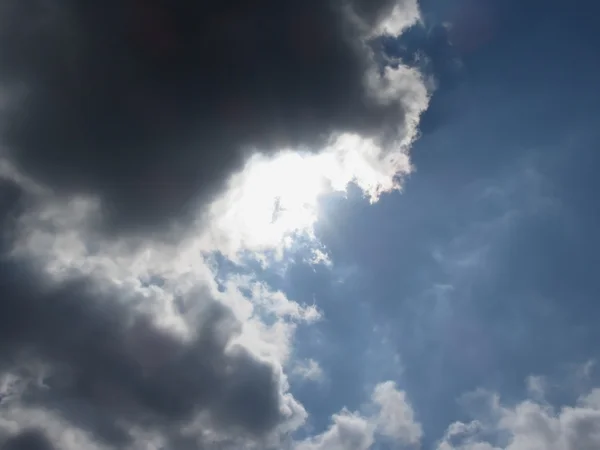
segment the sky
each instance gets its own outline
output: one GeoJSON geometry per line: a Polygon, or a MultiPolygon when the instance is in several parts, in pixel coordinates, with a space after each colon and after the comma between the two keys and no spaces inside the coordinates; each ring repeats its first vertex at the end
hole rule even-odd
{"type": "Polygon", "coordinates": [[[599,7],[589,0],[318,0],[190,1],[133,0],[83,4],[74,0],[5,0],[0,8],[0,450],[240,450],[594,450],[600,447],[600,377],[598,285],[600,210],[597,198],[600,131],[600,30],[595,26],[599,7]]]}

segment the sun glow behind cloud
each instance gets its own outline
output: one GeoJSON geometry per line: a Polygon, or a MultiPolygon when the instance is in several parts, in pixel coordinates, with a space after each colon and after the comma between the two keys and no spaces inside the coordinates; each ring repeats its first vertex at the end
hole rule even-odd
{"type": "MultiPolygon", "coordinates": [[[[235,448],[282,448],[280,440],[297,449],[341,448],[348,433],[370,447],[376,437],[394,429],[382,404],[381,414],[339,413],[330,429],[303,442],[293,442],[291,434],[307,423],[308,413],[295,397],[287,378],[291,374],[316,381],[323,378],[318,359],[308,358],[305,367],[297,364],[294,343],[296,329],[320,320],[323,314],[316,303],[305,304],[261,280],[253,265],[246,264],[243,275],[219,272],[212,257],[219,252],[234,262],[242,255],[283,257],[287,250],[312,249],[312,262],[328,262],[327,253],[314,237],[314,224],[320,219],[319,199],[333,192],[342,192],[354,182],[372,202],[381,194],[400,188],[402,177],[411,171],[407,150],[417,134],[418,117],[427,107],[429,94],[419,71],[407,67],[387,68],[380,74],[374,57],[365,46],[365,58],[373,57],[373,67],[365,75],[364,86],[356,86],[369,107],[357,109],[366,113],[355,120],[369,126],[346,126],[345,119],[318,127],[315,135],[337,130],[322,148],[283,148],[276,155],[256,153],[239,172],[218,174],[225,187],[209,205],[200,191],[198,210],[189,212],[199,220],[188,222],[189,215],[172,217],[155,233],[104,235],[97,226],[107,213],[117,211],[128,219],[135,219],[130,213],[150,197],[147,207],[155,217],[171,213],[146,190],[131,205],[119,208],[121,196],[99,190],[75,189],[67,196],[55,192],[52,185],[42,185],[26,212],[19,216],[14,255],[36,263],[42,279],[60,287],[72,279],[83,280],[89,291],[74,293],[87,301],[114,302],[115,315],[140,317],[132,326],[119,325],[109,332],[126,338],[125,357],[141,367],[133,398],[147,381],[159,392],[196,408],[182,421],[177,421],[174,439],[195,439],[200,447],[214,448],[235,441],[235,448]],[[258,429],[257,437],[274,442],[237,445],[237,440],[258,429]],[[194,398],[194,393],[206,390],[206,379],[215,385],[210,395],[194,398]],[[173,376],[165,377],[174,354],[173,376]],[[351,429],[354,423],[360,428],[358,434],[351,429]],[[157,384],[152,375],[158,368],[157,384]]],[[[144,443],[157,448],[171,445],[171,435],[133,421],[125,425],[135,444],[144,443]]],[[[405,0],[406,14],[384,29],[398,33],[418,19],[417,0],[405,0]]],[[[103,326],[83,301],[76,301],[84,321],[103,326]]],[[[11,433],[21,432],[31,414],[17,419],[11,433]]],[[[234,136],[236,149],[252,145],[243,137],[234,136]]],[[[366,29],[379,26],[366,19],[363,37],[374,35],[366,29]]],[[[54,426],[60,433],[73,427],[69,422],[54,426]]],[[[74,446],[90,448],[95,435],[74,446]]],[[[147,164],[169,175],[169,166],[147,164]]],[[[66,327],[75,342],[79,330],[66,327]]],[[[109,380],[119,390],[123,380],[109,380]]],[[[148,403],[139,395],[140,411],[148,403]]],[[[123,349],[115,348],[119,365],[123,349]]],[[[227,154],[234,160],[228,167],[237,167],[239,160],[227,154]]],[[[48,434],[54,441],[62,444],[61,437],[48,434]]],[[[52,425],[54,410],[51,418],[39,421],[52,425]]],[[[363,36],[359,34],[355,44],[362,45],[363,36]]],[[[320,102],[308,110],[322,110],[320,102]]],[[[345,108],[334,108],[346,117],[345,108]]],[[[49,348],[40,338],[40,349],[49,348]]],[[[338,71],[346,79],[347,70],[338,71]]],[[[279,270],[279,264],[267,268],[279,270]]],[[[74,358],[73,365],[83,364],[74,358]]]]}
{"type": "Polygon", "coordinates": [[[314,240],[313,227],[319,216],[319,201],[322,196],[335,192],[344,192],[350,183],[354,183],[360,187],[370,201],[375,202],[382,193],[401,188],[400,180],[412,171],[406,146],[399,144],[389,151],[373,140],[354,135],[345,134],[336,137],[321,153],[309,153],[290,150],[285,150],[272,157],[257,154],[250,159],[243,171],[233,176],[224,195],[212,204],[209,210],[212,226],[209,233],[211,242],[216,243],[232,259],[240,249],[260,252],[273,249],[279,253],[294,243],[294,237],[302,236],[314,240]]]}
{"type": "Polygon", "coordinates": [[[405,112],[401,120],[384,125],[379,136],[375,138],[353,133],[341,133],[330,136],[328,145],[321,150],[283,149],[277,154],[268,157],[257,151],[241,171],[231,177],[223,194],[208,207],[208,226],[202,238],[204,248],[216,248],[233,260],[242,251],[258,253],[273,250],[278,257],[296,241],[294,237],[302,236],[314,242],[313,226],[318,218],[320,197],[333,192],[344,192],[350,183],[356,184],[371,202],[377,201],[381,194],[401,189],[403,178],[412,171],[409,149],[418,135],[419,116],[428,108],[430,93],[421,73],[416,69],[401,65],[395,68],[388,67],[376,77],[374,72],[367,73],[365,82],[373,102],[385,105],[397,104],[405,112]]]}
{"type": "Polygon", "coordinates": [[[325,180],[318,159],[307,155],[286,151],[270,160],[260,155],[251,159],[246,172],[238,175],[232,182],[233,187],[229,192],[230,207],[221,219],[229,224],[236,222],[243,227],[246,239],[256,244],[265,243],[275,238],[280,241],[287,233],[309,229],[316,219],[316,203],[318,198],[326,189],[325,180]]]}

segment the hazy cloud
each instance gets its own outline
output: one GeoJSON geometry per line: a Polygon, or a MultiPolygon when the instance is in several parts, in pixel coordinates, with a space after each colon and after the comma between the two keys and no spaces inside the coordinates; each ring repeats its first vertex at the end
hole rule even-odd
{"type": "Polygon", "coordinates": [[[323,371],[318,362],[313,359],[309,359],[302,361],[298,362],[294,368],[292,373],[301,378],[306,380],[318,382],[323,380],[324,375],[323,371]]]}

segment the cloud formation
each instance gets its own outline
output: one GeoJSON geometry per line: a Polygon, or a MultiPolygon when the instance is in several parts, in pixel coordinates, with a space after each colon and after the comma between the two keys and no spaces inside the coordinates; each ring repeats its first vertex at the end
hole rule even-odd
{"type": "Polygon", "coordinates": [[[187,422],[201,414],[217,429],[237,429],[255,436],[263,436],[285,419],[280,391],[281,381],[275,366],[231,342],[242,330],[230,309],[204,292],[190,293],[188,298],[179,299],[181,309],[194,307],[185,316],[191,331],[185,336],[179,336],[158,326],[136,308],[150,300],[139,293],[84,276],[73,276],[59,282],[47,279],[13,263],[2,263],[2,301],[0,305],[0,369],[25,374],[30,383],[17,401],[57,411],[83,428],[92,428],[95,436],[111,444],[127,442],[129,434],[125,426],[167,427],[187,422]],[[26,372],[33,365],[37,365],[46,374],[26,372]]]}
{"type": "Polygon", "coordinates": [[[86,444],[112,447],[132,446],[139,440],[135,430],[153,433],[171,446],[183,439],[201,446],[204,439],[219,443],[237,439],[262,442],[301,425],[307,413],[289,393],[283,369],[295,323],[318,319],[318,312],[290,301],[282,294],[251,282],[234,282],[221,293],[200,255],[195,258],[193,271],[179,268],[186,262],[173,257],[178,248],[161,249],[157,246],[125,254],[118,243],[101,242],[79,222],[94,215],[79,202],[49,204],[32,198],[26,212],[18,213],[29,194],[8,181],[2,202],[5,231],[9,234],[0,263],[0,375],[0,406],[4,417],[14,416],[5,432],[8,446],[17,432],[48,428],[54,422],[61,436],[70,429],[82,431],[86,444]],[[271,314],[276,320],[270,326],[260,321],[260,314],[271,314]],[[240,288],[252,289],[254,300],[242,296],[240,288]],[[149,279],[166,276],[164,284],[159,285],[149,279]],[[210,430],[212,436],[204,437],[205,430],[210,430]]]}
{"type": "Polygon", "coordinates": [[[220,286],[203,252],[231,251],[223,242],[234,242],[233,250],[274,248],[280,242],[250,239],[242,225],[252,217],[252,208],[230,220],[236,193],[246,187],[245,163],[257,152],[264,161],[284,150],[299,151],[323,165],[318,181],[339,190],[354,180],[372,199],[399,186],[397,177],[410,171],[407,149],[416,137],[419,118],[430,97],[417,68],[380,68],[367,41],[380,33],[396,34],[420,20],[417,0],[207,1],[132,0],[84,3],[72,0],[6,1],[0,9],[0,449],[142,448],[275,448],[304,423],[307,413],[290,393],[285,371],[296,325],[319,319],[319,312],[251,280],[228,280],[220,286]]]}
{"type": "Polygon", "coordinates": [[[368,407],[374,411],[370,414],[362,414],[358,412],[351,412],[345,409],[332,416],[332,424],[326,431],[296,444],[295,450],[369,450],[379,438],[388,439],[396,446],[403,446],[400,448],[418,448],[422,433],[420,424],[414,419],[414,414],[411,404],[406,400],[405,393],[397,389],[394,383],[388,381],[375,386],[368,407]]]}
{"type": "Polygon", "coordinates": [[[253,151],[271,153],[287,147],[320,151],[333,135],[354,132],[383,144],[401,140],[412,133],[419,112],[408,115],[403,103],[412,94],[389,77],[378,75],[365,40],[379,29],[397,33],[418,20],[417,1],[370,0],[284,1],[277,0],[217,2],[142,0],[112,1],[84,6],[73,0],[33,1],[26,4],[16,1],[4,2],[0,27],[0,79],[7,90],[23,92],[4,107],[3,137],[10,159],[21,169],[62,194],[85,193],[101,197],[107,224],[112,227],[155,227],[181,215],[194,200],[214,197],[232,171],[242,168],[245,158],[253,151]]]}
{"type": "Polygon", "coordinates": [[[578,398],[574,405],[555,408],[543,399],[528,399],[511,406],[502,405],[499,395],[482,391],[476,394],[483,399],[487,408],[470,423],[457,422],[449,426],[442,440],[438,443],[437,450],[532,450],[541,449],[564,450],[590,450],[600,447],[600,391],[596,388],[578,398]]]}

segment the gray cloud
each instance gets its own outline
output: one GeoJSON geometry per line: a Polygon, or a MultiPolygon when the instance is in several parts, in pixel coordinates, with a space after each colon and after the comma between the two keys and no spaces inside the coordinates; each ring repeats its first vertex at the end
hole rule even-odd
{"type": "MultiPolygon", "coordinates": [[[[0,163],[13,166],[23,178],[0,176],[0,375],[13,374],[19,382],[15,392],[0,392],[0,430],[0,449],[124,448],[133,442],[138,432],[156,433],[167,447],[199,447],[207,439],[247,437],[261,442],[295,413],[283,397],[280,369],[233,342],[243,328],[232,311],[206,292],[173,304],[200,307],[186,337],[159,327],[153,314],[143,314],[144,295],[122,283],[75,270],[55,278],[42,269],[45,261],[13,255],[17,235],[24,233],[17,220],[42,198],[31,192],[23,177],[33,180],[53,199],[92,194],[101,200],[105,231],[140,235],[186,217],[192,203],[210,200],[252,151],[273,152],[289,146],[318,150],[335,133],[357,133],[382,143],[389,139],[402,139],[425,105],[410,106],[412,88],[382,83],[382,92],[373,92],[373,58],[363,38],[387,19],[397,2],[392,0],[214,1],[111,0],[99,3],[70,0],[8,1],[0,7],[0,92],[9,94],[0,100],[0,163]],[[77,443],[66,438],[71,428],[79,433],[77,443]]],[[[395,29],[417,19],[416,0],[399,3],[408,10],[386,28],[395,29]]]]}
{"type": "MultiPolygon", "coordinates": [[[[276,367],[259,359],[242,347],[229,345],[239,333],[241,325],[228,308],[203,291],[182,300],[181,307],[192,303],[197,311],[190,334],[183,337],[158,327],[153,317],[140,312],[139,306],[148,301],[139,292],[96,278],[75,273],[60,280],[42,274],[35,261],[18,259],[10,255],[12,233],[16,219],[29,201],[28,194],[15,183],[4,180],[0,205],[4,236],[0,261],[0,374],[13,374],[21,386],[14,392],[2,392],[0,396],[0,417],[16,408],[41,408],[55,412],[76,427],[86,430],[105,445],[124,445],[132,440],[131,427],[165,432],[172,427],[176,429],[202,415],[216,432],[239,434],[254,438],[262,438],[285,420],[281,410],[280,379],[276,367]]],[[[26,431],[6,441],[6,449],[47,448],[37,433],[26,431]]],[[[44,429],[44,423],[33,421],[32,425],[44,429]]],[[[174,439],[181,439],[180,434],[169,431],[174,439]]]]}
{"type": "Polygon", "coordinates": [[[7,439],[1,446],[2,450],[55,450],[55,448],[42,431],[35,429],[27,429],[7,439]]]}
{"type": "Polygon", "coordinates": [[[4,253],[10,245],[14,236],[15,228],[15,222],[25,208],[26,195],[21,186],[14,181],[3,178],[0,174],[0,256],[4,253]]]}
{"type": "MultiPolygon", "coordinates": [[[[89,192],[103,197],[108,225],[128,228],[160,225],[182,214],[191,200],[213,195],[231,171],[240,168],[249,147],[268,152],[290,145],[317,149],[335,132],[355,132],[379,138],[401,132],[405,114],[401,102],[387,103],[374,98],[365,86],[365,74],[373,63],[361,36],[386,19],[396,2],[392,0],[332,0],[288,1],[274,0],[217,2],[135,0],[83,4],[74,0],[4,1],[0,31],[0,79],[9,90],[19,86],[26,93],[6,108],[3,135],[11,158],[19,168],[62,193],[89,192]]],[[[416,20],[417,6],[410,0],[411,12],[401,23],[416,20]]]]}
{"type": "Polygon", "coordinates": [[[144,425],[172,424],[190,419],[198,412],[209,412],[216,427],[238,427],[251,434],[261,435],[273,429],[282,419],[280,414],[279,381],[273,366],[258,360],[242,348],[226,351],[226,347],[240,327],[227,308],[210,299],[197,298],[196,302],[205,304],[201,323],[189,342],[185,342],[159,329],[132,309],[135,299],[127,297],[116,288],[99,284],[85,278],[76,278],[59,284],[36,278],[31,271],[13,264],[3,264],[0,288],[4,298],[0,305],[0,368],[8,369],[20,362],[40,360],[48,364],[49,370],[42,387],[33,385],[20,399],[23,403],[55,409],[83,427],[94,427],[94,431],[109,441],[126,440],[127,434],[118,423],[144,425]]]}

